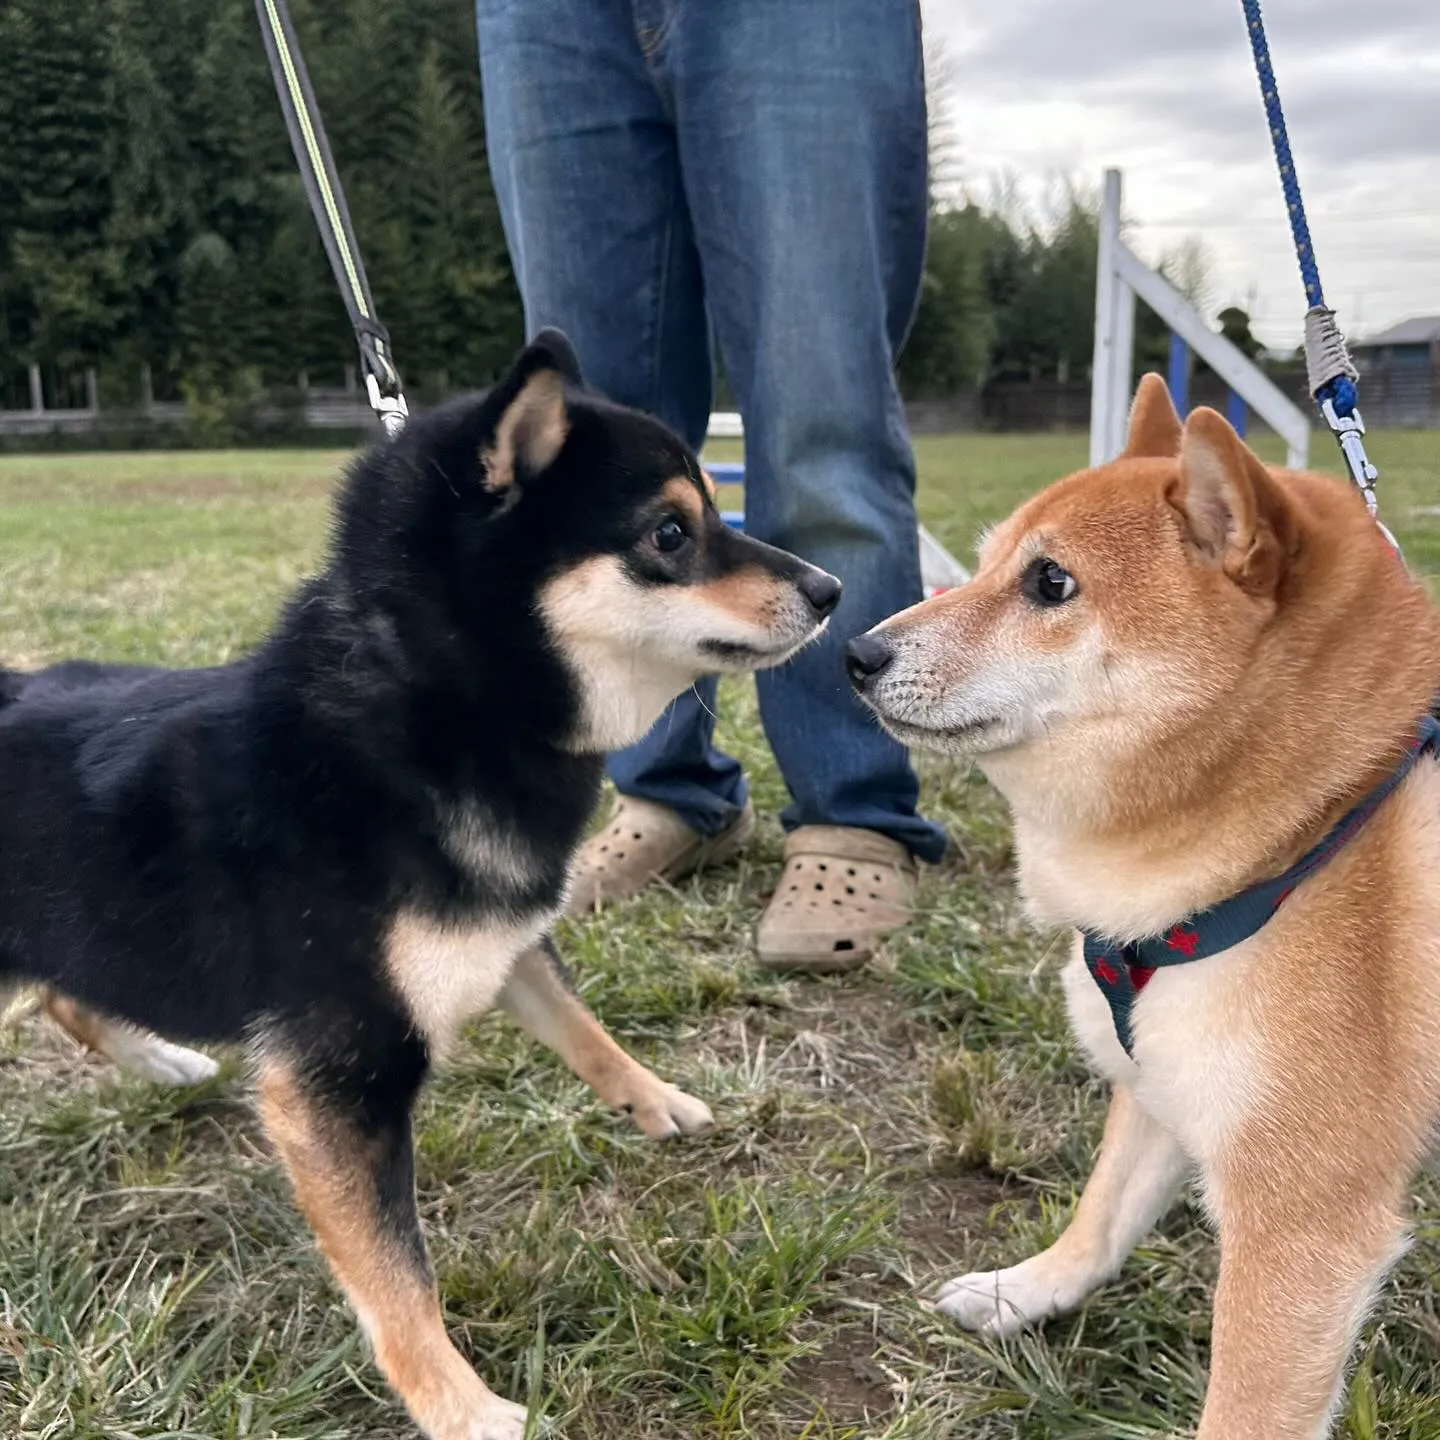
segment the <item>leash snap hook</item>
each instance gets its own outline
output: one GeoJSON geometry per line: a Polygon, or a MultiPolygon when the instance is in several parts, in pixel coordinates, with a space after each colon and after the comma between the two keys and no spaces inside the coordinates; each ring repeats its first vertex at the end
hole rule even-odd
{"type": "Polygon", "coordinates": [[[1374,517],[1377,512],[1375,485],[1379,472],[1367,456],[1363,441],[1365,427],[1358,407],[1353,409],[1349,416],[1337,414],[1333,398],[1327,397],[1321,401],[1321,414],[1340,444],[1351,479],[1363,493],[1369,513],[1374,517]]]}
{"type": "Polygon", "coordinates": [[[403,394],[383,395],[376,375],[367,372],[365,377],[367,394],[370,405],[378,417],[387,437],[393,439],[404,427],[409,417],[408,406],[403,394]]]}

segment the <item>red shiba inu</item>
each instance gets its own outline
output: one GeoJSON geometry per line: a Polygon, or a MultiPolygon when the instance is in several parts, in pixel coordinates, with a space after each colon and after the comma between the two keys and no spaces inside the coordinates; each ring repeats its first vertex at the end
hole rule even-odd
{"type": "Polygon", "coordinates": [[[951,1280],[937,1304],[963,1325],[999,1335],[1072,1308],[1116,1272],[1194,1167],[1220,1239],[1211,1377],[1199,1440],[1311,1440],[1328,1435],[1349,1349],[1381,1279],[1404,1245],[1406,1191],[1440,1121],[1440,777],[1431,709],[1440,686],[1440,617],[1350,488],[1328,477],[1266,468],[1214,411],[1196,410],[1182,427],[1157,376],[1144,378],[1135,403],[1126,450],[1114,463],[1060,480],[989,535],[973,582],[895,616],[851,644],[852,680],[890,732],[914,745],[972,756],[1013,807],[1020,887],[1035,918],[1081,931],[1064,981],[1073,1028],[1114,1093],[1097,1165],[1067,1230],[1050,1249],[1008,1269],[951,1280]]]}

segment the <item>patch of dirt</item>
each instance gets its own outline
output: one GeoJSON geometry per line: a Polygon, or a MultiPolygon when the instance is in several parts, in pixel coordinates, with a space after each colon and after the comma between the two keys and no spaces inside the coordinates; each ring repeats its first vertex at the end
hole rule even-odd
{"type": "Polygon", "coordinates": [[[958,1175],[928,1175],[913,1182],[900,1192],[897,1228],[909,1243],[927,1250],[953,1251],[978,1233],[988,1233],[992,1210],[1003,1200],[1015,1199],[1015,1192],[1001,1176],[977,1169],[958,1175]]]}
{"type": "Polygon", "coordinates": [[[998,1202],[1023,1199],[1019,1191],[1003,1178],[983,1169],[952,1175],[927,1175],[910,1179],[897,1194],[897,1230],[907,1247],[919,1253],[926,1262],[942,1267],[969,1265],[996,1236],[991,1217],[998,1202]]]}
{"type": "Polygon", "coordinates": [[[873,1359],[878,1344],[869,1330],[849,1325],[831,1335],[818,1353],[800,1358],[789,1367],[790,1386],[813,1409],[821,1409],[833,1424],[858,1423],[884,1414],[894,1408],[893,1380],[873,1359]]]}

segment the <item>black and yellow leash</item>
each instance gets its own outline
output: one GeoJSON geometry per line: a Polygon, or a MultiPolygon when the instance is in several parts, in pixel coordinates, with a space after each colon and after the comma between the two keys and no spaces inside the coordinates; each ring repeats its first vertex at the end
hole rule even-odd
{"type": "Polygon", "coordinates": [[[285,0],[256,0],[256,8],[272,73],[306,192],[357,340],[367,397],[388,436],[394,437],[404,426],[409,414],[387,330],[378,320],[343,192],[285,0]]]}

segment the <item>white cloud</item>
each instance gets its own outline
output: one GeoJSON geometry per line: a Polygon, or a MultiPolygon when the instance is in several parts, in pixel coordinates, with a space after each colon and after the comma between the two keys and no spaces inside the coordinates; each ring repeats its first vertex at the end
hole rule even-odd
{"type": "MultiPolygon", "coordinates": [[[[960,147],[962,180],[981,198],[998,174],[1014,175],[1025,194],[1038,195],[1059,174],[1096,187],[1106,165],[1123,169],[1132,243],[1151,258],[1192,234],[1202,237],[1214,261],[1216,306],[1233,302],[1251,307],[1257,336],[1275,346],[1297,343],[1305,304],[1239,3],[1178,4],[1152,0],[922,0],[928,40],[940,39],[952,65],[946,99],[960,147]]],[[[1433,0],[1370,0],[1362,7],[1336,0],[1266,0],[1265,20],[1327,298],[1349,334],[1373,331],[1411,314],[1440,314],[1440,6],[1433,0]]]]}

